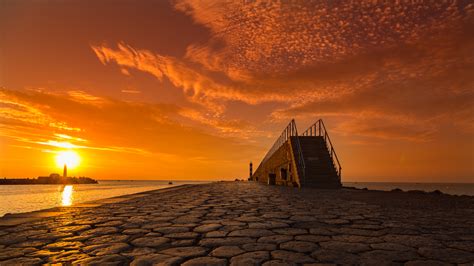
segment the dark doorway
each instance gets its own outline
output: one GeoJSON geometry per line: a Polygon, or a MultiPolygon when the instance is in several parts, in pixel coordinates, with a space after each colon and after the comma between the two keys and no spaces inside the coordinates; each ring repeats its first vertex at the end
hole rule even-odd
{"type": "Polygon", "coordinates": [[[276,174],[270,173],[269,175],[268,184],[271,185],[276,185],[276,174]]]}

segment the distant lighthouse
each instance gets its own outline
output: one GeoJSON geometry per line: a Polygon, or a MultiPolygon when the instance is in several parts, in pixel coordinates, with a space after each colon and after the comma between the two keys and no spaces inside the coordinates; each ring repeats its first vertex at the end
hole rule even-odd
{"type": "Polygon", "coordinates": [[[66,178],[67,176],[67,164],[64,164],[63,173],[63,177],[66,178]]]}
{"type": "Polygon", "coordinates": [[[250,160],[249,169],[249,180],[248,178],[249,181],[252,180],[253,165],[251,161],[250,160]]]}

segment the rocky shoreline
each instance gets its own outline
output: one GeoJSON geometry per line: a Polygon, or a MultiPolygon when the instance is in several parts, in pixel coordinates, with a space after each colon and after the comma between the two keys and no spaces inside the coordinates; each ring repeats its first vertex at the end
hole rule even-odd
{"type": "Polygon", "coordinates": [[[187,265],[290,265],[320,263],[355,264],[379,264],[434,265],[469,264],[474,263],[474,196],[454,196],[435,193],[391,192],[354,189],[329,190],[305,189],[271,186],[250,182],[218,182],[209,184],[188,185],[124,196],[68,207],[64,207],[0,218],[0,265],[19,264],[69,263],[86,264],[149,265],[160,262],[164,265],[182,264],[187,265]]]}

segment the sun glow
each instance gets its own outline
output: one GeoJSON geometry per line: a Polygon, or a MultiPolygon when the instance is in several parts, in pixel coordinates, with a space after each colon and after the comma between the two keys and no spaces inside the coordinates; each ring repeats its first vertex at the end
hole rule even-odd
{"type": "Polygon", "coordinates": [[[56,156],[56,162],[58,166],[58,167],[62,167],[66,164],[69,169],[74,168],[78,166],[80,162],[80,158],[78,154],[74,151],[68,150],[69,151],[64,151],[58,152],[58,154],[56,156]]]}
{"type": "Polygon", "coordinates": [[[62,206],[68,206],[72,205],[73,195],[73,186],[71,185],[65,185],[62,192],[62,200],[61,202],[62,206]]]}

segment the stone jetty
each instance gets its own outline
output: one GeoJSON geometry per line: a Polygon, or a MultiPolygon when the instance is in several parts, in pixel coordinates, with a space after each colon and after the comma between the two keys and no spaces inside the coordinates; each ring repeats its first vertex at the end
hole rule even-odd
{"type": "Polygon", "coordinates": [[[384,192],[347,189],[331,190],[270,186],[255,182],[217,182],[208,184],[188,185],[104,200],[99,202],[47,210],[30,214],[6,216],[0,219],[0,265],[60,263],[72,264],[163,265],[298,265],[325,264],[360,264],[383,265],[387,264],[426,265],[472,264],[474,260],[474,197],[441,195],[433,193],[384,192]]]}

